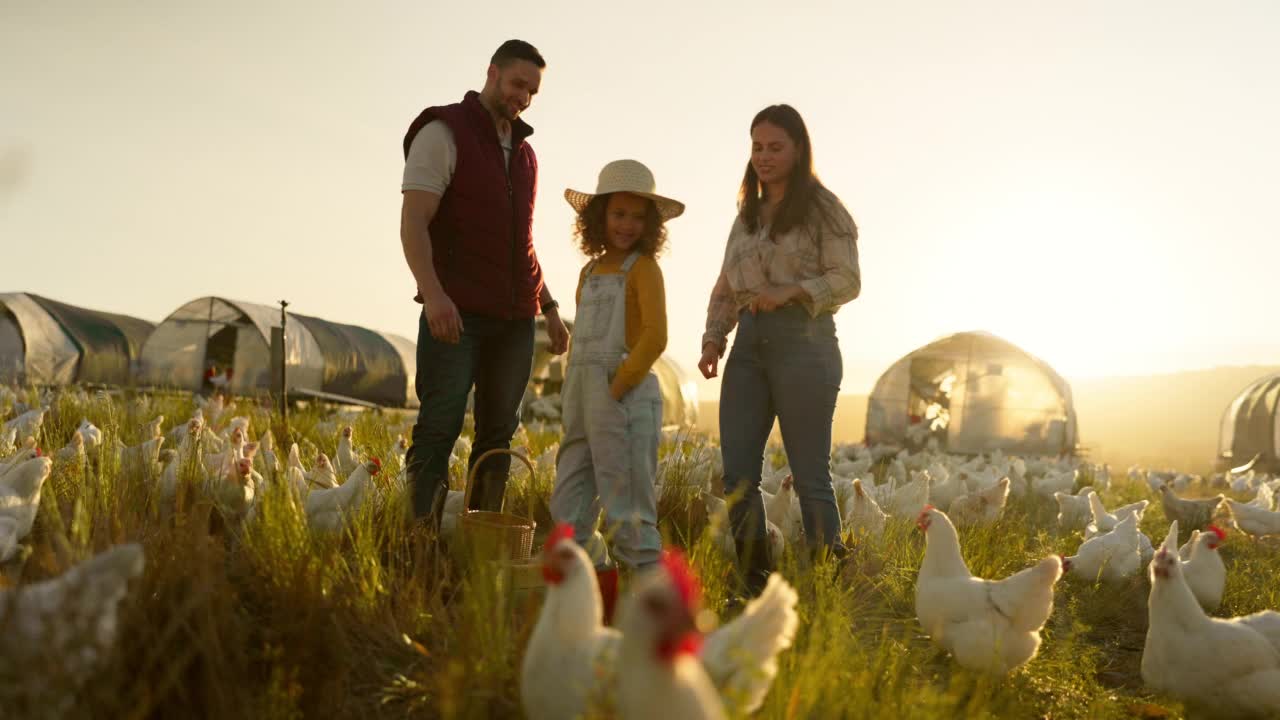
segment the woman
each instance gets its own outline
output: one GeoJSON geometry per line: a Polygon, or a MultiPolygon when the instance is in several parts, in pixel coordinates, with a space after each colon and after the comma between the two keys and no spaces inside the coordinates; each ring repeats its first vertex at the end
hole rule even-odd
{"type": "Polygon", "coordinates": [[[730,519],[747,594],[758,595],[774,565],[767,549],[765,509],[760,490],[763,454],[776,417],[799,497],[806,540],[815,551],[825,548],[841,556],[840,520],[829,473],[832,419],[842,376],[842,363],[832,313],[860,294],[856,225],[842,204],[815,176],[809,133],[798,111],[787,105],[774,105],[758,113],[751,125],[752,150],[740,191],[739,211],[729,236],[720,276],[711,295],[699,369],[706,378],[715,377],[729,334],[737,326],[736,340],[727,360],[721,386],[720,425],[726,496],[739,498],[731,504],[730,519]]]}

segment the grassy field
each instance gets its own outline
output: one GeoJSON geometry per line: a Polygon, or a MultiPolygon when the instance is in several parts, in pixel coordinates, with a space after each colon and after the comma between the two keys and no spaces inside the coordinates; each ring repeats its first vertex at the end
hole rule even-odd
{"type": "MultiPolygon", "coordinates": [[[[117,649],[77,695],[77,718],[519,717],[518,678],[520,656],[537,611],[537,598],[499,593],[494,574],[481,568],[461,568],[429,535],[406,522],[406,497],[397,489],[375,494],[342,538],[314,535],[281,486],[261,498],[255,522],[226,528],[200,499],[191,473],[171,515],[159,507],[151,478],[103,462],[58,462],[46,485],[26,562],[4,568],[6,585],[40,580],[114,544],[134,540],[145,547],[147,567],[123,606],[117,649]]],[[[785,557],[782,570],[800,592],[801,627],[794,647],[780,658],[780,672],[759,718],[1088,718],[1179,717],[1179,705],[1143,689],[1138,669],[1146,626],[1146,578],[1113,588],[1063,579],[1038,658],[1007,678],[993,679],[960,670],[924,636],[913,614],[915,577],[924,541],[911,523],[891,523],[883,538],[855,543],[855,577],[836,580],[831,565],[805,566],[795,557],[785,557]]],[[[993,578],[1021,569],[1049,553],[1072,554],[1081,540],[1079,533],[1059,535],[1052,529],[1056,508],[1040,501],[1011,502],[1001,521],[993,527],[961,531],[962,549],[973,572],[993,578]]],[[[138,443],[146,421],[163,413],[166,430],[192,415],[192,402],[176,397],[110,399],[65,395],[57,400],[38,441],[45,449],[65,446],[83,416],[103,430],[105,442],[138,443]]],[[[1233,535],[1222,551],[1229,570],[1222,616],[1280,607],[1276,548],[1233,535]]],[[[673,492],[661,502],[661,527],[668,542],[687,548],[703,580],[708,606],[722,611],[731,567],[713,548],[700,502],[673,492]]],[[[333,456],[341,423],[314,410],[293,415],[287,431],[269,411],[243,403],[230,414],[247,415],[255,438],[272,428],[283,456],[290,440],[300,442],[307,465],[318,450],[333,456]]],[[[37,717],[47,697],[36,692],[28,674],[42,672],[58,693],[56,668],[0,668],[0,707],[5,717],[37,717]]],[[[401,420],[368,412],[353,419],[359,450],[384,461],[378,482],[387,484],[400,470],[391,448],[401,420]]],[[[553,477],[545,470],[531,480],[525,470],[515,470],[508,498],[518,508],[532,507],[542,534],[551,526],[545,503],[553,477]]],[[[520,433],[517,444],[533,458],[559,439],[554,429],[520,433]]],[[[1108,506],[1148,496],[1145,486],[1123,484],[1101,495],[1108,506]]],[[[1168,525],[1156,501],[1141,526],[1158,543],[1168,525]]],[[[689,436],[677,442],[695,446],[709,441],[689,436]]],[[[666,484],[680,485],[678,465],[666,484]]]]}

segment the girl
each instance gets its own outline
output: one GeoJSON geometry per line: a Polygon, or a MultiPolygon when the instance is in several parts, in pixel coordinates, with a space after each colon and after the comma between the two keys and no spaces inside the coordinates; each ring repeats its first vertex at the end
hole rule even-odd
{"type": "Polygon", "coordinates": [[[774,563],[768,555],[765,514],[760,488],[763,453],[776,417],[801,505],[804,534],[811,548],[845,554],[840,539],[840,520],[829,473],[832,419],[842,376],[842,360],[832,314],[861,292],[856,226],[841,201],[815,177],[809,135],[800,114],[788,105],[774,105],[757,114],[751,125],[752,150],[740,191],[739,210],[729,237],[722,267],[710,301],[699,369],[707,379],[715,376],[731,330],[738,328],[721,385],[720,424],[726,496],[741,491],[741,500],[730,506],[730,519],[747,595],[757,595],[763,588],[774,563]]]}
{"type": "Polygon", "coordinates": [[[576,540],[595,562],[608,623],[617,597],[617,561],[633,569],[656,563],[661,548],[654,488],[662,409],[660,389],[651,367],[664,350],[667,342],[665,296],[662,274],[655,259],[666,243],[665,222],[683,213],[684,204],[656,194],[653,174],[635,160],[618,160],[601,169],[595,194],[566,190],[565,197],[578,214],[574,236],[589,261],[581,272],[577,292],[577,312],[563,391],[563,437],[557,459],[557,477],[550,504],[553,520],[572,524],[576,540]],[[602,508],[613,541],[612,556],[596,526],[602,508]]]}

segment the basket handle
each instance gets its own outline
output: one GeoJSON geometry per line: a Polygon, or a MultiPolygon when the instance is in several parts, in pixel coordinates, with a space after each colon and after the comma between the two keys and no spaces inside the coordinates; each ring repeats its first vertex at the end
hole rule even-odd
{"type": "MultiPolygon", "coordinates": [[[[496,454],[508,454],[520,460],[529,470],[531,483],[535,480],[536,474],[532,465],[524,454],[508,449],[496,448],[485,452],[478,458],[469,471],[464,491],[463,508],[463,514],[467,512],[470,505],[470,499],[474,485],[474,480],[478,470],[486,459],[496,454]]],[[[505,507],[505,499],[506,485],[504,491],[499,513],[502,513],[505,507]]],[[[531,493],[530,498],[530,509],[532,518],[533,502],[531,493]]]]}

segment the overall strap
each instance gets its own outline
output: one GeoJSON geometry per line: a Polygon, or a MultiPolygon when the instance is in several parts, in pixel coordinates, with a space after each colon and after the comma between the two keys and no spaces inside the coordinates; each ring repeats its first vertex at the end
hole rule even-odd
{"type": "Polygon", "coordinates": [[[622,274],[628,273],[635,263],[639,260],[642,255],[639,250],[633,250],[631,254],[626,258],[621,267],[622,274]]]}

